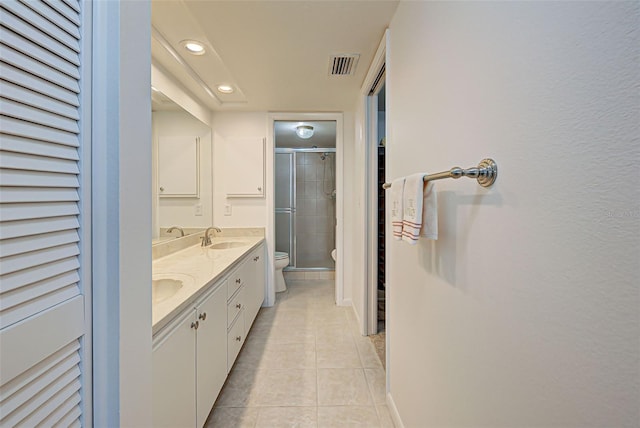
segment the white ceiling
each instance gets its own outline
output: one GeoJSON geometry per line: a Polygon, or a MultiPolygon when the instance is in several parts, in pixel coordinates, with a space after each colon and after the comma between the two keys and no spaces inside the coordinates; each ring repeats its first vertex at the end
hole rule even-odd
{"type": "Polygon", "coordinates": [[[369,65],[397,6],[397,1],[378,0],[340,1],[316,0],[282,1],[232,1],[152,0],[152,54],[154,62],[169,72],[189,91],[213,110],[271,111],[337,111],[352,110],[369,65]],[[354,76],[328,76],[330,54],[355,54],[361,54],[354,76]],[[205,43],[207,54],[200,56],[189,55],[179,43],[186,39],[194,39],[205,43]],[[219,94],[214,88],[221,83],[231,84],[239,89],[233,95],[219,94]]]}

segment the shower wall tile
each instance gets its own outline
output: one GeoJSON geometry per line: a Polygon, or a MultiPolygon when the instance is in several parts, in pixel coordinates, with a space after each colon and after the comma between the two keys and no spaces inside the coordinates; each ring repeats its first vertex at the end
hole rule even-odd
{"type": "Polygon", "coordinates": [[[298,201],[297,211],[296,212],[298,216],[311,216],[316,215],[317,203],[316,199],[302,199],[298,201]]]}
{"type": "Polygon", "coordinates": [[[316,169],[311,165],[305,165],[304,172],[304,177],[305,181],[316,181],[317,177],[322,177],[321,175],[319,176],[318,175],[316,169]]]}
{"type": "Polygon", "coordinates": [[[304,197],[307,198],[314,199],[318,196],[317,189],[318,185],[316,181],[305,181],[304,186],[304,197]]]}

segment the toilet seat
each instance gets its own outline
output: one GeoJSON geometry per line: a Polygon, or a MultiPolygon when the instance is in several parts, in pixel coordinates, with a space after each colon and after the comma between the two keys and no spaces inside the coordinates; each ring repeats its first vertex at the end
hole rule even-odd
{"type": "Polygon", "coordinates": [[[281,260],[287,258],[288,258],[288,254],[284,252],[280,252],[276,251],[275,254],[275,260],[281,260]]]}

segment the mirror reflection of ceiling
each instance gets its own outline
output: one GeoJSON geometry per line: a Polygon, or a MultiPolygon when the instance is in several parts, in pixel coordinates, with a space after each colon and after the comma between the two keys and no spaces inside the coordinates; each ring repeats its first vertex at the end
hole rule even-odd
{"type": "Polygon", "coordinates": [[[319,148],[336,148],[336,121],[276,121],[274,126],[275,146],[278,148],[311,148],[316,145],[319,148]],[[315,129],[313,135],[307,139],[300,138],[296,133],[296,127],[300,125],[306,125],[311,126],[315,129]]]}

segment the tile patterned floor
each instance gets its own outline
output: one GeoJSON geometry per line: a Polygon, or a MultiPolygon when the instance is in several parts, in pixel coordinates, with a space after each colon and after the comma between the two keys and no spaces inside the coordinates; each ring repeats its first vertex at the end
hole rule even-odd
{"type": "Polygon", "coordinates": [[[350,307],[337,307],[334,303],[334,280],[304,280],[300,281],[288,281],[288,291],[278,294],[275,307],[261,309],[231,372],[208,419],[206,427],[243,428],[312,427],[317,428],[336,427],[376,427],[385,428],[394,426],[385,403],[385,372],[370,340],[358,333],[355,317],[350,307]]]}

